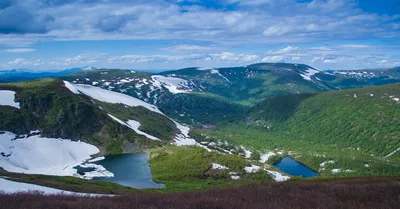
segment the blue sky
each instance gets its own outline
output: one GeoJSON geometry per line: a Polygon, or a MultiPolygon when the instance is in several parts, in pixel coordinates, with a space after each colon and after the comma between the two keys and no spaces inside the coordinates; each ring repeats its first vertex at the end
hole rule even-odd
{"type": "Polygon", "coordinates": [[[191,66],[208,67],[239,66],[259,62],[275,62],[304,63],[320,69],[356,69],[400,66],[400,0],[220,0],[216,1],[206,0],[0,0],[0,69],[26,68],[44,70],[54,70],[86,66],[95,66],[99,68],[156,69],[173,69],[191,66]]]}

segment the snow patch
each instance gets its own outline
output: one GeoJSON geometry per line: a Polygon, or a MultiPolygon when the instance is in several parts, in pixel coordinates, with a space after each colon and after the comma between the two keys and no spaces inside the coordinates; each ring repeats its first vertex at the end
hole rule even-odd
{"type": "Polygon", "coordinates": [[[315,69],[309,68],[305,71],[305,74],[300,74],[303,78],[304,79],[310,81],[312,81],[311,76],[312,76],[320,72],[320,71],[315,69]]]}
{"type": "Polygon", "coordinates": [[[129,120],[126,123],[121,120],[110,114],[107,115],[112,118],[114,120],[121,124],[130,128],[136,132],[137,134],[146,136],[148,138],[154,140],[159,140],[158,138],[150,135],[146,133],[139,130],[140,124],[138,121],[133,120],[129,120]]]}
{"type": "Polygon", "coordinates": [[[127,95],[107,90],[89,85],[79,84],[73,84],[69,83],[69,87],[66,88],[73,88],[72,92],[76,92],[84,94],[94,99],[104,102],[115,104],[124,104],[128,106],[133,107],[141,106],[146,108],[147,109],[157,113],[164,114],[155,106],[147,103],[143,101],[127,95]]]}
{"type": "Polygon", "coordinates": [[[250,158],[252,154],[252,152],[244,147],[245,146],[241,146],[241,149],[243,149],[245,156],[245,158],[250,158]]]}
{"type": "Polygon", "coordinates": [[[92,157],[90,156],[96,154],[100,151],[97,147],[83,142],[77,141],[79,142],[63,139],[46,138],[36,135],[19,139],[15,139],[16,135],[10,132],[6,132],[0,135],[0,152],[4,153],[7,156],[0,156],[0,167],[1,167],[10,172],[51,175],[64,176],[74,176],[82,178],[74,167],[79,165],[92,157]]]}
{"type": "Polygon", "coordinates": [[[333,164],[336,162],[333,160],[329,160],[331,161],[326,161],[321,163],[320,166],[321,167],[325,167],[326,164],[333,164]]]}
{"type": "Polygon", "coordinates": [[[212,69],[211,72],[211,74],[217,74],[224,79],[229,82],[230,82],[230,80],[220,73],[218,69],[212,69]]]}
{"type": "Polygon", "coordinates": [[[151,76],[152,79],[153,80],[156,87],[160,87],[161,85],[168,89],[171,93],[175,94],[182,93],[186,93],[192,91],[193,91],[190,87],[188,81],[180,78],[172,77],[167,77],[159,75],[155,75],[151,76]]]}
{"type": "Polygon", "coordinates": [[[255,165],[250,165],[252,166],[248,166],[243,169],[248,173],[257,173],[260,169],[260,167],[255,165]]]}
{"type": "Polygon", "coordinates": [[[290,177],[282,174],[276,171],[268,170],[266,170],[272,177],[275,181],[280,182],[286,181],[290,179],[290,177]]]}
{"type": "Polygon", "coordinates": [[[332,174],[336,174],[342,172],[354,172],[354,170],[346,169],[347,170],[337,169],[333,169],[331,170],[332,174]]]}
{"type": "Polygon", "coordinates": [[[20,103],[14,101],[16,93],[14,91],[6,90],[0,90],[0,106],[10,106],[15,108],[20,109],[20,103]]]}
{"type": "Polygon", "coordinates": [[[87,162],[91,163],[100,161],[105,159],[105,158],[103,155],[102,157],[98,157],[87,161],[87,162]]]}
{"type": "Polygon", "coordinates": [[[106,177],[111,178],[109,177],[114,177],[114,174],[111,172],[107,170],[101,165],[94,164],[88,163],[84,163],[86,164],[79,165],[80,167],[85,168],[93,168],[94,170],[89,172],[85,172],[84,176],[82,176],[86,179],[92,179],[95,177],[106,177]]]}
{"type": "Polygon", "coordinates": [[[72,93],[76,94],[80,94],[80,93],[77,88],[76,88],[74,84],[71,84],[71,83],[67,81],[63,81],[66,88],[68,88],[72,93]]]}
{"type": "Polygon", "coordinates": [[[143,135],[150,139],[155,140],[159,140],[158,138],[144,132],[139,130],[139,128],[141,125],[138,121],[132,120],[128,120],[127,123],[135,132],[141,135],[143,135]]]}
{"type": "Polygon", "coordinates": [[[231,178],[233,180],[240,180],[240,176],[232,175],[231,178]]]}
{"type": "Polygon", "coordinates": [[[212,163],[212,169],[223,170],[229,169],[229,168],[223,165],[215,163],[212,163]]]}
{"type": "Polygon", "coordinates": [[[37,191],[42,193],[45,195],[55,195],[59,194],[64,195],[69,195],[88,196],[93,197],[110,196],[114,196],[112,195],[93,194],[87,193],[79,193],[56,189],[48,187],[31,184],[18,182],[11,181],[1,178],[0,179],[0,191],[2,191],[8,194],[14,193],[25,192],[32,192],[37,191]]]}
{"type": "Polygon", "coordinates": [[[262,163],[265,163],[269,158],[270,157],[276,155],[274,152],[268,152],[267,154],[263,154],[260,156],[260,160],[258,160],[262,163]]]}

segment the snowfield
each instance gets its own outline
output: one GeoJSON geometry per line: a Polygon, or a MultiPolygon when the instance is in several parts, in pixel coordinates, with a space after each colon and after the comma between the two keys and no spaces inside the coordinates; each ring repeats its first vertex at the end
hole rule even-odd
{"type": "MultiPolygon", "coordinates": [[[[38,135],[16,139],[16,135],[10,132],[5,132],[0,135],[0,162],[0,167],[1,167],[10,172],[33,174],[38,174],[62,176],[72,176],[84,178],[84,176],[79,175],[74,167],[84,163],[86,160],[91,159],[91,155],[99,153],[99,148],[83,142],[79,142],[63,139],[45,138],[38,135]]],[[[112,175],[109,173],[103,172],[103,174],[99,176],[112,175]]],[[[105,170],[104,168],[100,168],[101,172],[105,170]]]]}
{"type": "Polygon", "coordinates": [[[172,77],[167,77],[159,75],[153,75],[151,77],[154,83],[153,85],[156,87],[161,88],[159,87],[163,86],[168,89],[171,93],[175,94],[182,93],[186,93],[192,91],[194,91],[190,88],[189,83],[189,81],[180,78],[172,77]]]}
{"type": "Polygon", "coordinates": [[[94,87],[90,85],[78,84],[72,84],[67,81],[64,81],[66,87],[72,92],[76,94],[84,94],[94,99],[104,102],[115,104],[124,104],[128,106],[133,107],[141,106],[147,108],[147,109],[157,113],[164,114],[155,106],[147,103],[143,101],[127,95],[107,90],[103,89],[99,87],[94,87]]]}
{"type": "Polygon", "coordinates": [[[48,187],[31,184],[11,181],[1,178],[0,179],[0,191],[7,193],[29,192],[32,192],[37,191],[42,193],[45,195],[55,195],[59,194],[66,195],[70,195],[89,196],[93,197],[100,196],[114,196],[112,195],[103,195],[99,194],[81,193],[73,192],[62,190],[56,189],[48,187]]]}
{"type": "Polygon", "coordinates": [[[4,90],[0,90],[0,106],[10,106],[15,108],[20,109],[20,105],[19,102],[16,102],[14,101],[16,93],[14,91],[4,90]]]}

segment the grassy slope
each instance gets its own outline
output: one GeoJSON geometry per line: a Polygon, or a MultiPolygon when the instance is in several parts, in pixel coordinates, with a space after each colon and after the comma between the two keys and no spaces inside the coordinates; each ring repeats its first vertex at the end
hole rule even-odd
{"type": "Polygon", "coordinates": [[[279,96],[268,99],[256,106],[243,120],[233,124],[220,124],[218,130],[213,132],[196,131],[192,133],[199,141],[226,140],[235,144],[242,144],[262,151],[267,150],[280,149],[293,151],[297,154],[296,158],[316,170],[320,170],[319,163],[332,159],[336,160],[336,164],[328,165],[325,171],[321,171],[323,175],[334,175],[329,171],[334,168],[340,168],[351,169],[355,171],[351,173],[340,173],[336,175],[400,175],[400,169],[399,155],[396,154],[388,158],[382,158],[400,146],[400,119],[400,105],[388,96],[400,97],[400,84],[393,84],[384,86],[314,94],[279,96]],[[369,163],[369,167],[364,166],[369,163]]]}
{"type": "Polygon", "coordinates": [[[166,185],[166,191],[180,191],[205,189],[243,183],[266,181],[271,181],[272,179],[266,172],[260,171],[259,173],[249,174],[245,173],[244,167],[250,165],[249,161],[235,155],[225,155],[214,152],[209,152],[203,148],[187,146],[184,147],[168,146],[158,150],[154,150],[151,152],[149,161],[153,176],[154,181],[162,183],[166,185]],[[228,170],[219,170],[211,169],[211,163],[217,163],[228,167],[228,170]],[[241,176],[241,180],[232,180],[230,176],[229,172],[234,172],[241,176]]]}
{"type": "Polygon", "coordinates": [[[167,194],[147,193],[138,193],[127,196],[90,198],[84,197],[48,196],[44,196],[36,194],[24,194],[0,195],[0,203],[4,208],[15,209],[41,208],[45,209],[50,208],[77,208],[81,209],[114,208],[122,209],[127,208],[153,209],[158,208],[166,209],[185,208],[199,208],[220,209],[229,208],[245,209],[249,208],[256,209],[281,208],[325,208],[329,209],[346,208],[398,208],[399,203],[400,184],[400,180],[397,176],[390,178],[357,178],[337,180],[324,180],[300,182],[272,183],[268,183],[257,185],[249,185],[204,191],[196,191],[167,194]]]}

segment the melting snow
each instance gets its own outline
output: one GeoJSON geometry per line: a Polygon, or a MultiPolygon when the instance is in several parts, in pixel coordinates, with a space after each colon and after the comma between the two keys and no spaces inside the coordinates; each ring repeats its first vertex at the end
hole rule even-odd
{"type": "Polygon", "coordinates": [[[167,77],[159,75],[154,75],[150,77],[153,79],[155,87],[159,87],[162,85],[166,88],[172,93],[174,94],[181,93],[186,93],[193,90],[189,87],[189,82],[186,80],[180,78],[172,77],[167,77]]]}
{"type": "Polygon", "coordinates": [[[66,81],[63,82],[65,83],[69,83],[69,85],[67,86],[73,87],[72,91],[69,87],[66,88],[68,88],[74,93],[81,93],[86,95],[94,99],[104,102],[116,104],[125,104],[125,105],[133,107],[142,106],[154,112],[156,112],[162,114],[164,114],[155,106],[147,103],[143,101],[127,95],[107,90],[98,87],[94,87],[89,85],[77,84],[72,84],[66,81]]]}
{"type": "Polygon", "coordinates": [[[221,74],[218,69],[212,69],[211,72],[211,74],[217,74],[224,79],[229,82],[230,82],[230,80],[221,74]]]}
{"type": "Polygon", "coordinates": [[[229,168],[227,167],[216,163],[212,163],[212,169],[225,170],[229,168]]]}
{"type": "Polygon", "coordinates": [[[276,171],[266,170],[269,174],[271,174],[272,177],[275,181],[280,182],[286,181],[290,179],[290,177],[282,174],[276,171]]]}
{"type": "Polygon", "coordinates": [[[334,174],[342,172],[355,172],[352,170],[348,169],[344,170],[340,169],[333,169],[331,170],[332,174],[334,174]]]}
{"type": "Polygon", "coordinates": [[[130,128],[136,132],[137,134],[146,136],[148,138],[154,140],[159,140],[159,139],[146,133],[139,130],[140,124],[140,123],[134,120],[130,120],[127,122],[126,123],[121,120],[110,114],[107,115],[112,118],[114,120],[121,124],[130,128]]]}
{"type": "Polygon", "coordinates": [[[244,147],[245,146],[241,146],[241,150],[242,148],[245,153],[243,154],[245,154],[245,158],[250,158],[252,154],[252,152],[244,147]]]}
{"type": "Polygon", "coordinates": [[[20,109],[20,105],[19,102],[15,102],[14,100],[15,98],[15,94],[17,94],[13,91],[5,90],[0,90],[0,106],[9,106],[14,107],[18,109],[20,109]]]}
{"type": "Polygon", "coordinates": [[[41,192],[45,195],[55,195],[59,194],[66,195],[70,195],[89,196],[93,197],[100,196],[112,196],[110,195],[93,194],[87,193],[79,193],[56,189],[48,187],[31,184],[18,182],[11,181],[1,178],[0,179],[0,191],[7,193],[29,192],[37,191],[41,192]]]}
{"type": "Polygon", "coordinates": [[[103,155],[102,157],[98,157],[87,161],[87,162],[91,163],[100,161],[105,159],[105,158],[103,155]]]}
{"type": "Polygon", "coordinates": [[[270,157],[276,155],[274,152],[269,152],[266,154],[264,154],[260,156],[260,160],[258,160],[262,163],[265,163],[269,158],[270,157]]]}
{"type": "Polygon", "coordinates": [[[64,176],[74,176],[81,177],[74,168],[76,166],[81,164],[87,160],[91,159],[91,155],[98,153],[99,149],[92,145],[82,142],[78,142],[62,139],[46,138],[36,135],[19,139],[15,139],[16,135],[10,132],[5,132],[4,134],[0,134],[0,152],[4,153],[8,157],[0,156],[0,166],[6,170],[11,172],[35,174],[55,175],[64,176]]]}
{"type": "Polygon", "coordinates": [[[141,135],[143,135],[150,139],[155,140],[159,140],[158,138],[144,132],[139,130],[140,125],[142,125],[137,121],[133,120],[129,120],[128,119],[127,124],[135,130],[135,132],[141,135]]]}
{"type": "Polygon", "coordinates": [[[239,180],[240,178],[240,176],[232,175],[231,178],[233,180],[239,180]]]}
{"type": "Polygon", "coordinates": [[[321,167],[325,167],[325,165],[329,163],[329,164],[333,164],[336,162],[332,160],[329,161],[326,161],[321,163],[320,166],[321,167]]]}
{"type": "Polygon", "coordinates": [[[114,174],[108,171],[101,165],[94,164],[88,163],[84,163],[86,164],[81,164],[80,167],[85,168],[94,168],[94,170],[89,172],[85,172],[84,176],[82,176],[86,179],[92,179],[95,177],[114,177],[114,174]]]}
{"type": "Polygon", "coordinates": [[[76,85],[72,84],[71,83],[67,81],[63,81],[66,88],[68,88],[72,93],[76,94],[80,94],[80,93],[76,87],[76,85]]]}
{"type": "Polygon", "coordinates": [[[315,74],[320,72],[320,71],[310,68],[304,72],[306,73],[304,74],[300,74],[303,78],[304,79],[310,81],[312,81],[311,76],[315,75],[315,74]]]}
{"type": "Polygon", "coordinates": [[[252,166],[245,167],[244,170],[248,173],[257,173],[260,169],[260,167],[255,165],[250,165],[252,166]]]}

